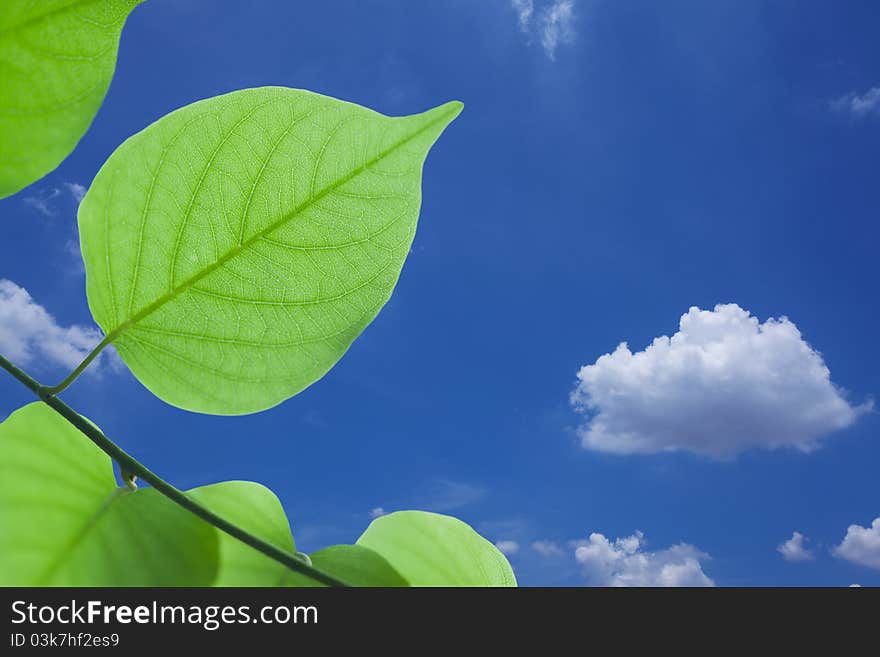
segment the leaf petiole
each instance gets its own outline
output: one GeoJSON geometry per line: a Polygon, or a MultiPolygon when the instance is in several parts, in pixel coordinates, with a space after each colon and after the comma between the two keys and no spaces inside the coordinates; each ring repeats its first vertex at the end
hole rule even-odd
{"type": "Polygon", "coordinates": [[[75,369],[58,385],[51,387],[40,387],[49,395],[56,395],[62,392],[74,382],[79,376],[97,357],[111,342],[114,336],[111,334],[104,337],[101,342],[97,345],[75,369]]]}

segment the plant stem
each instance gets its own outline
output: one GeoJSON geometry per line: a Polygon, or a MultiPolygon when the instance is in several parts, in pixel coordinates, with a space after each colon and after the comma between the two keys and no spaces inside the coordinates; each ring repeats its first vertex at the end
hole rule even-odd
{"type": "Polygon", "coordinates": [[[78,378],[78,377],[112,340],[113,336],[109,335],[102,340],[70,374],[59,384],[53,387],[43,388],[47,393],[52,395],[56,395],[63,391],[78,378]]]}
{"type": "Polygon", "coordinates": [[[218,529],[239,540],[290,569],[318,582],[331,586],[346,587],[346,583],[302,561],[299,557],[273,545],[215,514],[151,471],[119,447],[101,431],[82,417],[54,395],[53,389],[43,386],[0,354],[0,366],[7,371],[88,438],[111,458],[118,463],[122,471],[135,475],[148,483],[160,493],[172,501],[218,529]]]}

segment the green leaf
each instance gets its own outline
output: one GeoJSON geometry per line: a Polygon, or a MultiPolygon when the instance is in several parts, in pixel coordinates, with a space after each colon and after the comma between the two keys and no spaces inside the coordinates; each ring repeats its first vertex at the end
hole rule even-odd
{"type": "MultiPolygon", "coordinates": [[[[262,539],[290,552],[296,551],[288,520],[278,498],[267,488],[251,482],[227,482],[221,485],[208,486],[190,491],[188,495],[215,513],[262,539]]],[[[240,541],[222,532],[218,532],[220,566],[214,586],[237,587],[319,587],[323,585],[280,564],[240,541]]],[[[407,582],[381,557],[371,550],[360,546],[336,545],[321,550],[310,555],[313,565],[353,586],[407,586],[407,582]]]]}
{"type": "MultiPolygon", "coordinates": [[[[188,492],[189,496],[218,515],[268,542],[291,553],[296,551],[288,520],[279,500],[273,492],[261,485],[252,482],[234,481],[221,484],[202,487],[188,492]]],[[[273,560],[228,534],[218,531],[219,549],[219,569],[213,586],[237,587],[248,586],[257,587],[278,586],[284,583],[289,576],[301,577],[305,582],[312,582],[308,578],[296,575],[285,566],[273,560]]]]}
{"type": "Polygon", "coordinates": [[[212,584],[217,570],[217,537],[214,529],[149,488],[133,492],[117,487],[110,458],[43,403],[34,403],[16,411],[0,425],[0,586],[203,586],[212,584]]]}
{"type": "Polygon", "coordinates": [[[194,103],[170,114],[127,140],[104,164],[79,209],[79,226],[86,269],[89,304],[95,319],[137,378],[164,401],[189,410],[226,415],[256,412],[278,404],[321,378],[339,359],[390,297],[414,237],[420,204],[422,164],[430,147],[463,107],[455,101],[417,115],[395,119],[352,104],[305,91],[276,87],[244,90],[194,103]]]}
{"type": "Polygon", "coordinates": [[[358,545],[370,548],[385,559],[413,586],[465,586],[470,587],[501,586],[516,586],[515,576],[506,558],[494,545],[479,535],[467,524],[453,517],[418,511],[401,511],[377,518],[357,541],[358,545]]]}
{"type": "MultiPolygon", "coordinates": [[[[408,587],[408,583],[385,559],[369,548],[357,545],[333,545],[309,555],[314,566],[353,586],[364,587],[408,587]]],[[[289,571],[284,580],[284,586],[315,587],[323,586],[301,575],[289,571]]]]}
{"type": "Polygon", "coordinates": [[[103,100],[113,76],[121,30],[128,15],[141,0],[4,0],[0,4],[0,198],[10,195],[55,169],[74,148],[89,126],[103,100]]]}

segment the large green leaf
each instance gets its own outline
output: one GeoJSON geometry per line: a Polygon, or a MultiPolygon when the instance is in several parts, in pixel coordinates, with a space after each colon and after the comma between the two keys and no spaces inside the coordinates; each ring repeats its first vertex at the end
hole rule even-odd
{"type": "Polygon", "coordinates": [[[0,5],[0,198],[10,195],[52,171],[74,148],[87,129],[103,100],[113,75],[121,30],[128,15],[142,0],[1,0],[0,5]]]}
{"type": "Polygon", "coordinates": [[[411,586],[463,586],[474,587],[497,586],[516,586],[515,576],[507,560],[494,545],[479,535],[467,524],[453,517],[418,511],[401,511],[377,518],[357,541],[358,545],[368,547],[381,556],[407,580],[411,586]]]}
{"type": "MultiPolygon", "coordinates": [[[[279,500],[270,490],[256,483],[236,481],[212,486],[207,486],[190,491],[188,495],[218,515],[268,542],[291,553],[296,551],[287,518],[279,500]]],[[[234,587],[247,586],[278,586],[286,583],[287,577],[296,575],[285,566],[273,560],[228,534],[218,531],[220,565],[214,585],[234,587]]],[[[300,576],[307,583],[310,579],[300,576]]]]}
{"type": "Polygon", "coordinates": [[[150,489],[131,492],[116,485],[111,459],[43,403],[34,403],[16,411],[0,425],[0,586],[203,586],[212,584],[217,571],[218,545],[216,530],[150,489]]]}
{"type": "Polygon", "coordinates": [[[79,226],[86,269],[88,298],[94,318],[136,376],[161,399],[188,410],[228,415],[262,411],[292,396],[325,375],[390,297],[414,236],[420,206],[422,165],[428,150],[462,106],[454,101],[415,116],[392,118],[352,104],[305,91],[278,87],[243,90],[195,103],[170,114],[127,140],[104,164],[79,209],[79,226]]]}

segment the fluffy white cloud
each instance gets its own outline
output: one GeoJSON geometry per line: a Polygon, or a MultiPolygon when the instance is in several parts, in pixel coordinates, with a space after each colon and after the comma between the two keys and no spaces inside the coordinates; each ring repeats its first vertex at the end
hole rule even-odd
{"type": "Polygon", "coordinates": [[[101,334],[96,328],[77,326],[63,327],[40,305],[33,300],[27,290],[6,279],[0,279],[0,351],[18,365],[27,365],[38,359],[42,362],[60,365],[71,370],[101,341],[101,334]]]}
{"type": "Polygon", "coordinates": [[[639,530],[631,536],[617,539],[612,542],[600,533],[594,533],[577,547],[575,555],[589,584],[597,586],[650,586],[673,587],[677,586],[700,587],[714,586],[714,581],[703,572],[702,561],[710,557],[689,544],[681,543],[660,551],[652,552],[644,550],[644,536],[639,530]]]}
{"type": "Polygon", "coordinates": [[[374,519],[378,518],[387,514],[387,513],[383,507],[374,507],[370,512],[370,517],[374,519]]]}
{"type": "Polygon", "coordinates": [[[571,42],[575,37],[574,20],[574,0],[551,0],[542,6],[540,12],[536,15],[534,0],[511,0],[511,5],[517,16],[520,29],[530,37],[536,36],[550,59],[555,59],[556,50],[560,44],[571,42]]]}
{"type": "Polygon", "coordinates": [[[495,543],[495,544],[499,551],[506,555],[512,555],[518,552],[520,547],[517,541],[510,540],[501,540],[495,543]]]}
{"type": "Polygon", "coordinates": [[[831,102],[832,109],[855,119],[863,119],[871,116],[880,117],[880,87],[874,87],[861,94],[853,92],[845,95],[831,102]]]}
{"type": "Polygon", "coordinates": [[[846,534],[841,544],[832,549],[834,555],[856,564],[880,570],[880,516],[873,520],[871,527],[865,527],[855,524],[849,526],[846,534]]]}
{"type": "Polygon", "coordinates": [[[615,351],[580,369],[576,388],[571,395],[572,405],[589,418],[578,431],[585,448],[620,454],[653,453],[682,450],[725,459],[752,448],[795,448],[807,453],[819,447],[822,436],[850,425],[872,405],[851,406],[832,382],[821,355],[806,344],[794,323],[785,318],[768,320],[763,323],[735,304],[724,304],[709,312],[693,307],[681,319],[677,334],[655,338],[643,351],[634,353],[622,342],[615,351]]]}
{"type": "Polygon", "coordinates": [[[561,546],[556,543],[551,541],[540,540],[532,543],[532,549],[543,557],[559,557],[564,555],[565,551],[561,546]]]}
{"type": "Polygon", "coordinates": [[[791,538],[777,546],[777,549],[786,561],[797,562],[810,561],[814,559],[814,555],[805,545],[805,536],[799,532],[794,531],[791,538]]]}

